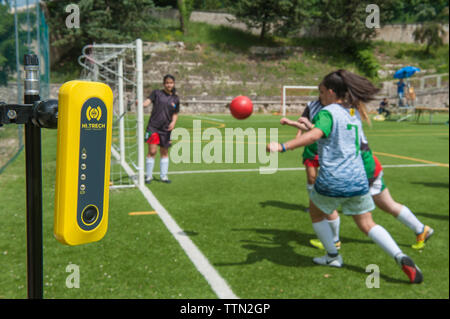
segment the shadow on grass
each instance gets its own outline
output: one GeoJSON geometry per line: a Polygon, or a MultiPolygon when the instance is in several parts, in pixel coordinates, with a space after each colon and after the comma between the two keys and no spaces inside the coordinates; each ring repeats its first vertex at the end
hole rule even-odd
{"type": "Polygon", "coordinates": [[[417,216],[421,216],[432,219],[447,221],[449,221],[449,217],[448,215],[444,216],[444,215],[433,214],[429,213],[415,212],[416,217],[417,216]]]}
{"type": "MultiPolygon", "coordinates": [[[[233,263],[217,263],[216,266],[229,266],[251,264],[265,260],[281,265],[294,267],[313,266],[312,257],[302,255],[295,252],[292,244],[296,244],[302,246],[313,249],[314,248],[308,242],[316,236],[312,234],[308,234],[293,230],[263,229],[232,229],[236,232],[252,232],[260,235],[259,240],[241,240],[242,248],[250,251],[245,261],[233,263]]],[[[354,242],[364,244],[374,244],[369,240],[364,240],[341,237],[342,241],[349,243],[354,242]]]]}
{"type": "Polygon", "coordinates": [[[424,185],[422,186],[437,188],[444,188],[449,189],[449,183],[431,182],[411,182],[411,184],[424,185]]]}
{"type": "Polygon", "coordinates": [[[308,207],[300,204],[288,203],[280,201],[272,200],[266,200],[268,201],[261,202],[258,204],[262,207],[260,208],[265,208],[266,206],[270,206],[287,210],[300,211],[298,210],[302,211],[307,212],[308,207]]]}
{"type": "Polygon", "coordinates": [[[305,245],[313,238],[311,235],[292,230],[262,229],[232,229],[236,232],[253,232],[260,235],[260,240],[241,240],[242,248],[250,251],[245,261],[230,263],[216,263],[215,266],[232,266],[252,264],[265,260],[267,260],[273,263],[285,266],[294,267],[305,267],[313,265],[311,257],[302,255],[295,252],[291,243],[296,242],[305,245]]]}
{"type": "Polygon", "coordinates": [[[177,234],[183,235],[188,237],[197,236],[198,234],[198,232],[189,230],[184,230],[182,231],[177,234]]]}
{"type": "MultiPolygon", "coordinates": [[[[312,262],[312,257],[300,254],[294,251],[293,243],[312,248],[309,244],[309,240],[316,237],[314,235],[292,230],[264,229],[232,229],[236,232],[253,232],[260,235],[260,240],[241,240],[242,248],[250,251],[245,260],[238,262],[232,262],[214,263],[214,266],[237,266],[254,264],[266,260],[275,264],[290,267],[319,267],[312,262]]],[[[364,268],[354,265],[344,263],[344,268],[357,273],[367,274],[364,268]]],[[[365,244],[373,244],[372,240],[362,240],[343,237],[341,240],[347,243],[354,242],[365,244]]],[[[380,277],[387,282],[396,283],[408,283],[407,281],[396,279],[380,273],[380,277]]],[[[318,251],[318,257],[323,251],[318,251]]]]}
{"type": "MultiPolygon", "coordinates": [[[[405,284],[409,285],[409,281],[405,279],[406,280],[402,280],[395,278],[390,277],[380,272],[380,277],[387,282],[392,283],[405,284]]],[[[344,260],[344,264],[343,268],[344,268],[357,273],[363,273],[368,275],[371,273],[367,273],[364,268],[354,265],[347,264],[346,265],[344,260]]],[[[399,267],[399,271],[401,271],[400,269],[399,267]]]]}

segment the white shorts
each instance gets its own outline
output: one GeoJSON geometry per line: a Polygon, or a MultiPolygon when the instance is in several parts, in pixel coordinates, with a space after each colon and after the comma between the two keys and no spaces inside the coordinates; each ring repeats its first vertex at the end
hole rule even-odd
{"type": "Polygon", "coordinates": [[[375,206],[371,194],[369,193],[363,195],[350,197],[332,197],[326,196],[319,194],[314,188],[311,192],[310,197],[311,201],[323,212],[329,215],[331,214],[340,207],[342,207],[342,212],[346,215],[360,215],[374,210],[375,206]]]}
{"type": "Polygon", "coordinates": [[[375,196],[380,194],[386,187],[384,183],[383,176],[383,172],[380,172],[379,176],[378,176],[370,187],[369,191],[371,196],[375,196]]]}

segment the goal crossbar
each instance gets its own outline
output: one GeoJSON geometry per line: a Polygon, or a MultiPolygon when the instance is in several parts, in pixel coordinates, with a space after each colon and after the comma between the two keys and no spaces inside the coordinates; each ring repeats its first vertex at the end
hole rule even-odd
{"type": "Polygon", "coordinates": [[[284,85],[282,88],[282,115],[285,116],[286,116],[286,112],[287,104],[286,106],[287,98],[286,91],[290,89],[297,89],[302,90],[300,89],[309,90],[316,90],[319,88],[316,86],[307,86],[297,85],[299,86],[293,85],[284,85]]]}

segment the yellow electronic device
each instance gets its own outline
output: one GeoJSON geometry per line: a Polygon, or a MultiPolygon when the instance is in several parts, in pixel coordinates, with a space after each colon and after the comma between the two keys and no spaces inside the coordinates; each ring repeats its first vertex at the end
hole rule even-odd
{"type": "Polygon", "coordinates": [[[56,171],[54,233],[57,240],[68,245],[77,245],[97,241],[103,238],[107,230],[108,218],[110,164],[113,106],[113,95],[110,87],[103,83],[83,81],[71,81],[66,83],[60,88],[58,102],[57,160],[56,171]]]}

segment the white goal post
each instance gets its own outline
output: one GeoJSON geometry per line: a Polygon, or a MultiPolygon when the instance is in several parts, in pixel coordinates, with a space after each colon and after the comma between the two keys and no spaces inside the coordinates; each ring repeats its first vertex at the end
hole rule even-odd
{"type": "Polygon", "coordinates": [[[143,46],[141,38],[129,44],[94,44],[86,45],[82,50],[82,54],[78,59],[79,64],[84,68],[81,76],[84,80],[99,81],[107,84],[111,87],[114,96],[113,119],[113,131],[111,169],[111,188],[132,187],[145,184],[144,132],[143,91],[143,46]],[[117,164],[121,169],[116,169],[117,164]]]}
{"type": "Polygon", "coordinates": [[[287,102],[287,96],[288,96],[287,92],[290,90],[304,91],[309,92],[318,90],[318,86],[306,86],[298,85],[300,86],[290,85],[284,85],[282,88],[282,108],[281,112],[283,116],[286,116],[287,102]]]}

